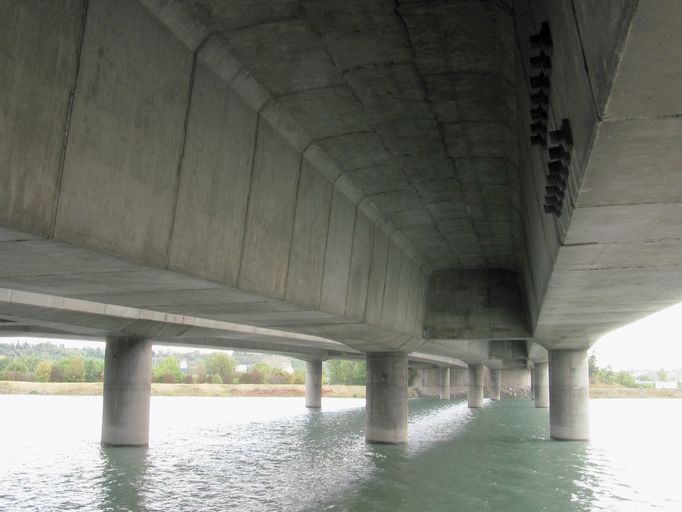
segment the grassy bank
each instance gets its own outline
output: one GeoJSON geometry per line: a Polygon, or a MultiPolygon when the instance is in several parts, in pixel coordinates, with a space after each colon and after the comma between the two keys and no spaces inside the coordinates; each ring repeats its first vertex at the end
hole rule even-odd
{"type": "Polygon", "coordinates": [[[682,389],[664,389],[642,388],[612,387],[590,387],[590,398],[682,398],[682,389]]]}
{"type": "MultiPolygon", "coordinates": [[[[151,387],[151,395],[156,396],[225,396],[248,397],[296,397],[305,395],[305,385],[240,384],[236,385],[206,384],[167,384],[153,383],[151,387]]],[[[102,383],[52,383],[0,381],[0,394],[66,395],[102,395],[102,383]]],[[[365,397],[365,386],[325,385],[323,389],[323,396],[330,397],[365,397]]]]}

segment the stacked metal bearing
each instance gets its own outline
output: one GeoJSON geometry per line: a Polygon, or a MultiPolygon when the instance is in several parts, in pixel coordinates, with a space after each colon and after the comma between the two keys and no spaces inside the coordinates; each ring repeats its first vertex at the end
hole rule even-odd
{"type": "Polygon", "coordinates": [[[558,217],[561,213],[567,186],[567,182],[569,171],[571,150],[573,146],[573,138],[569,120],[563,118],[560,127],[556,130],[550,132],[549,137],[551,145],[548,149],[549,160],[547,166],[544,209],[546,213],[551,213],[558,217]]]}
{"type": "MultiPolygon", "coordinates": [[[[553,45],[549,24],[544,21],[539,32],[530,37],[530,46],[533,54],[530,58],[530,67],[533,74],[530,78],[531,130],[531,144],[547,148],[547,127],[549,118],[551,75],[552,64],[551,60],[553,45]]],[[[563,119],[559,128],[549,133],[548,161],[547,166],[544,209],[546,213],[560,216],[562,209],[567,186],[567,181],[570,163],[570,154],[573,144],[573,139],[568,119],[563,119]]]]}
{"type": "Polygon", "coordinates": [[[552,40],[549,26],[546,22],[541,24],[541,30],[530,38],[531,51],[535,54],[530,57],[530,66],[533,74],[530,78],[530,85],[531,123],[530,127],[531,135],[531,144],[546,147],[547,143],[546,139],[549,103],[551,64],[552,40]]]}

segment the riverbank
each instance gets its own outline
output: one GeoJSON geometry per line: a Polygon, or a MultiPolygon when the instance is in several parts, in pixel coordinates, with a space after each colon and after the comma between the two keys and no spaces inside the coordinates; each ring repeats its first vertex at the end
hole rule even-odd
{"type": "MultiPolygon", "coordinates": [[[[305,397],[305,385],[244,384],[232,385],[210,384],[171,384],[151,383],[151,396],[221,396],[244,397],[305,397]]],[[[8,381],[0,381],[0,394],[61,395],[102,395],[102,383],[51,383],[8,381]]],[[[325,397],[349,398],[365,398],[365,386],[324,385],[322,390],[325,397]]]]}
{"type": "MultiPolygon", "coordinates": [[[[305,385],[245,384],[228,385],[214,384],[173,384],[151,383],[151,396],[221,396],[244,397],[305,397],[305,385]]],[[[102,395],[102,383],[53,383],[6,381],[0,381],[0,394],[41,395],[102,395]]],[[[682,389],[625,388],[619,387],[591,387],[589,398],[682,398],[682,389]]],[[[365,398],[365,386],[325,385],[323,389],[323,396],[342,398],[365,398]]],[[[410,397],[417,396],[415,390],[410,388],[410,397]]]]}
{"type": "Polygon", "coordinates": [[[665,389],[643,388],[611,387],[590,387],[590,398],[598,399],[601,398],[682,398],[682,389],[665,389]]]}

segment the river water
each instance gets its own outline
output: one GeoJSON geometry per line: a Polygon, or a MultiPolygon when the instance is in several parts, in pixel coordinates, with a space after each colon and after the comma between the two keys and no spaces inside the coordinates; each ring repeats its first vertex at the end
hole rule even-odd
{"type": "Polygon", "coordinates": [[[364,412],[362,399],[323,399],[323,412],[305,411],[303,398],[208,398],[152,397],[150,448],[102,448],[99,443],[101,397],[0,396],[0,511],[104,510],[197,511],[392,511],[502,511],[506,512],[565,511],[682,511],[682,400],[595,400],[591,401],[592,439],[589,443],[548,440],[548,410],[535,409],[530,400],[502,400],[479,410],[469,410],[464,402],[410,400],[409,441],[405,446],[366,445],[363,438],[364,412]]]}

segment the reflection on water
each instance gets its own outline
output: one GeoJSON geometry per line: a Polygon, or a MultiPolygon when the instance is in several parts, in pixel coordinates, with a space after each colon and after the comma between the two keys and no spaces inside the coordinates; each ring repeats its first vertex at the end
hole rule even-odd
{"type": "Polygon", "coordinates": [[[137,447],[114,447],[102,446],[100,455],[103,463],[101,484],[103,491],[103,499],[102,508],[107,511],[136,510],[141,509],[141,498],[144,492],[144,483],[148,465],[147,448],[137,447]]]}
{"type": "Polygon", "coordinates": [[[682,492],[677,469],[682,459],[682,445],[678,438],[682,415],[682,400],[601,400],[592,402],[592,442],[554,442],[548,439],[548,410],[535,409],[531,401],[517,399],[487,404],[483,410],[469,410],[465,403],[417,399],[410,402],[409,442],[406,446],[365,445],[363,399],[325,399],[323,412],[306,410],[302,398],[153,398],[149,448],[116,448],[99,446],[101,397],[0,396],[0,510],[225,510],[248,511],[482,511],[682,511],[682,492]]]}

